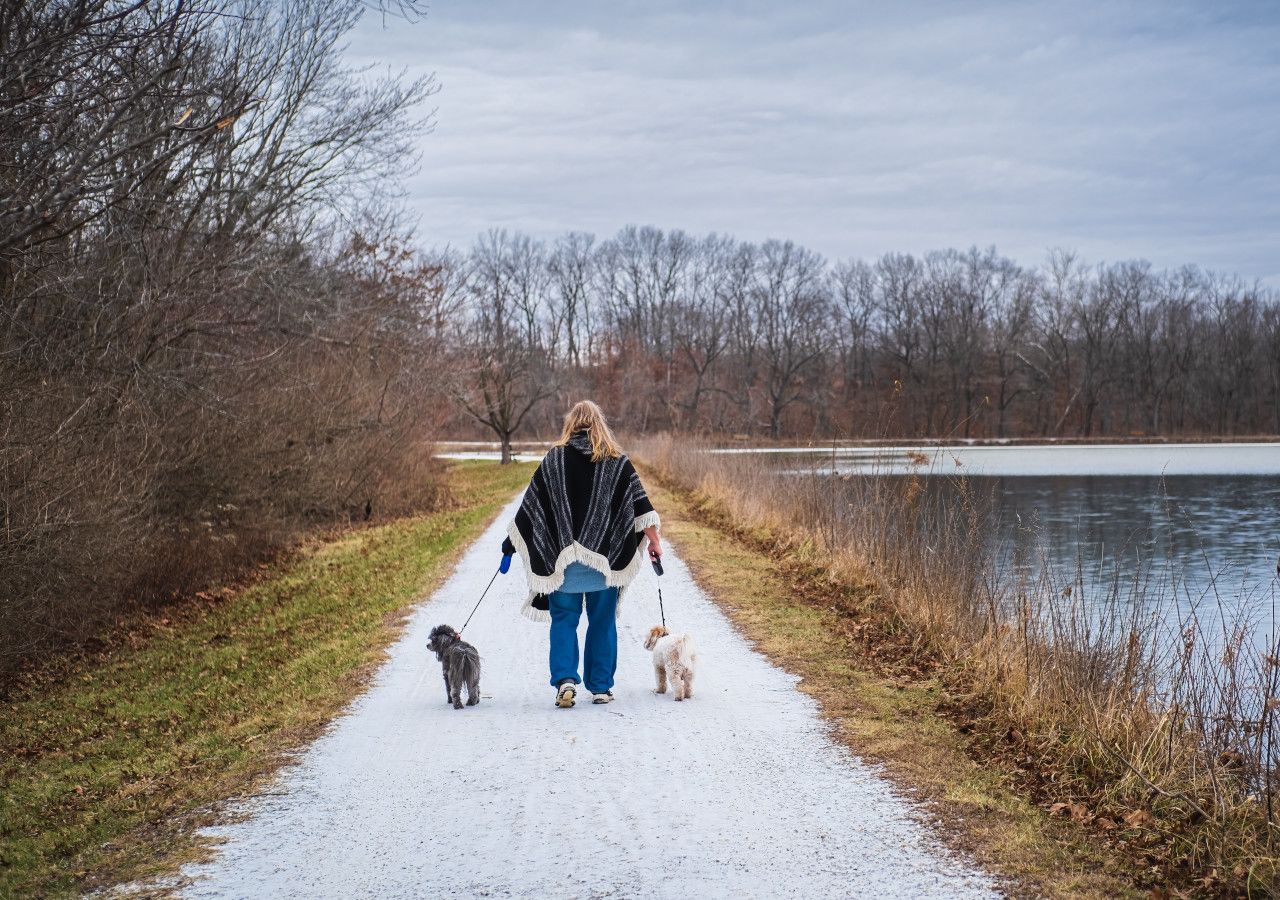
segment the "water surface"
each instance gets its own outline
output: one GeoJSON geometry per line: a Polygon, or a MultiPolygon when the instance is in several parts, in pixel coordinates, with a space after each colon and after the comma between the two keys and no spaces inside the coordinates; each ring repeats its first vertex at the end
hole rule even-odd
{"type": "Polygon", "coordinates": [[[1280,443],[1255,442],[1222,444],[1045,444],[1027,445],[966,443],[953,445],[851,446],[752,448],[722,448],[719,453],[761,453],[796,459],[820,459],[835,466],[841,473],[877,472],[888,474],[965,472],[970,475],[1011,476],[1113,476],[1248,475],[1280,477],[1280,443]]]}
{"type": "Polygon", "coordinates": [[[1280,579],[1280,443],[1235,443],[1231,444],[1077,445],[983,445],[872,447],[731,449],[723,452],[772,452],[788,470],[830,471],[840,474],[921,475],[937,490],[950,491],[950,475],[964,474],[978,494],[993,499],[993,539],[1000,548],[1000,564],[1016,575],[1046,575],[1056,591],[1071,587],[1075,601],[1096,604],[1113,601],[1162,607],[1170,627],[1182,627],[1194,616],[1206,632],[1244,619],[1256,625],[1255,644],[1270,648],[1280,579]]]}

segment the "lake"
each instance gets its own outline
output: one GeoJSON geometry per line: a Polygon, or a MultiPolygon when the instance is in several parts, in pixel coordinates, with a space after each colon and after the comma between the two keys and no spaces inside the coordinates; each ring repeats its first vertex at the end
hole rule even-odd
{"type": "Polygon", "coordinates": [[[1002,564],[1032,576],[1045,570],[1058,591],[1070,585],[1083,603],[1099,602],[1118,580],[1122,600],[1132,603],[1134,582],[1143,583],[1146,602],[1163,601],[1180,621],[1194,608],[1207,632],[1243,617],[1259,626],[1254,639],[1259,648],[1271,646],[1278,585],[1277,566],[1280,561],[1280,443],[1239,443],[1231,444],[1081,445],[987,445],[814,448],[725,449],[730,453],[773,453],[790,469],[834,469],[838,474],[938,475],[966,474],[980,495],[992,497],[1002,564]]]}

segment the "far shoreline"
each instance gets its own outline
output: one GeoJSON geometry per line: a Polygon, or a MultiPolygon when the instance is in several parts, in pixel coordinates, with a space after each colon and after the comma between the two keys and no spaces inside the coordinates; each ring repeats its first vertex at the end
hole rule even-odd
{"type": "MultiPolygon", "coordinates": [[[[688,437],[717,449],[829,451],[833,448],[863,448],[1053,446],[1142,446],[1280,445],[1280,435],[1192,436],[1010,437],[961,438],[949,437],[920,438],[905,436],[886,438],[773,439],[739,434],[684,435],[676,433],[679,437],[688,437]]],[[[434,446],[467,449],[499,450],[500,444],[495,440],[461,438],[438,440],[434,446]]],[[[544,450],[551,445],[552,439],[533,438],[511,442],[513,451],[544,450]]]]}

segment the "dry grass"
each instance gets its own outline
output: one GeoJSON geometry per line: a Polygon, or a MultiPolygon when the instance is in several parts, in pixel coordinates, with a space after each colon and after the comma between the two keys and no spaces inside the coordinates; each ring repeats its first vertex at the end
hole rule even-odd
{"type": "Polygon", "coordinates": [[[874,654],[883,648],[867,640],[868,620],[862,615],[871,585],[830,581],[826,573],[784,552],[761,552],[760,537],[739,535],[719,505],[707,495],[668,487],[652,477],[646,484],[663,515],[663,529],[695,573],[700,586],[712,595],[757,649],[802,678],[798,688],[815,698],[840,737],[857,756],[877,764],[915,799],[925,801],[942,822],[938,837],[987,869],[1011,880],[1006,886],[1016,894],[1052,897],[1115,897],[1133,893],[1122,868],[1065,822],[1054,820],[968,752],[968,740],[944,711],[958,701],[940,678],[923,675],[907,676],[902,667],[874,654]]]}
{"type": "Polygon", "coordinates": [[[965,736],[968,752],[983,766],[994,766],[1013,789],[1054,817],[1071,821],[1103,853],[1127,861],[1134,884],[1219,896],[1268,895],[1276,886],[1270,755],[1274,724],[1276,663],[1250,658],[1246,630],[1229,622],[1212,642],[1193,616],[1184,621],[1183,641],[1173,648],[1155,624],[1158,617],[1124,613],[1145,607],[1115,593],[1103,613],[1062,597],[1045,583],[1014,583],[997,571],[988,539],[984,502],[961,480],[941,491],[924,479],[782,474],[756,457],[706,454],[687,442],[656,439],[634,443],[634,454],[665,481],[688,491],[696,506],[747,546],[783,562],[792,585],[816,585],[840,601],[831,604],[851,642],[822,652],[883,677],[938,685],[937,709],[965,736]]]}

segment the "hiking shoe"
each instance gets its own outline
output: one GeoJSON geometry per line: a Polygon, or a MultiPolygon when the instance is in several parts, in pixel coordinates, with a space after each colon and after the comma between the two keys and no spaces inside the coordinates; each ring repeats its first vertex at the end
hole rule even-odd
{"type": "Polygon", "coordinates": [[[602,693],[593,694],[593,704],[606,704],[612,702],[614,697],[611,691],[609,691],[602,693]]]}
{"type": "Polygon", "coordinates": [[[560,708],[569,708],[575,706],[576,686],[572,681],[565,681],[559,686],[556,697],[555,705],[560,708]]]}

